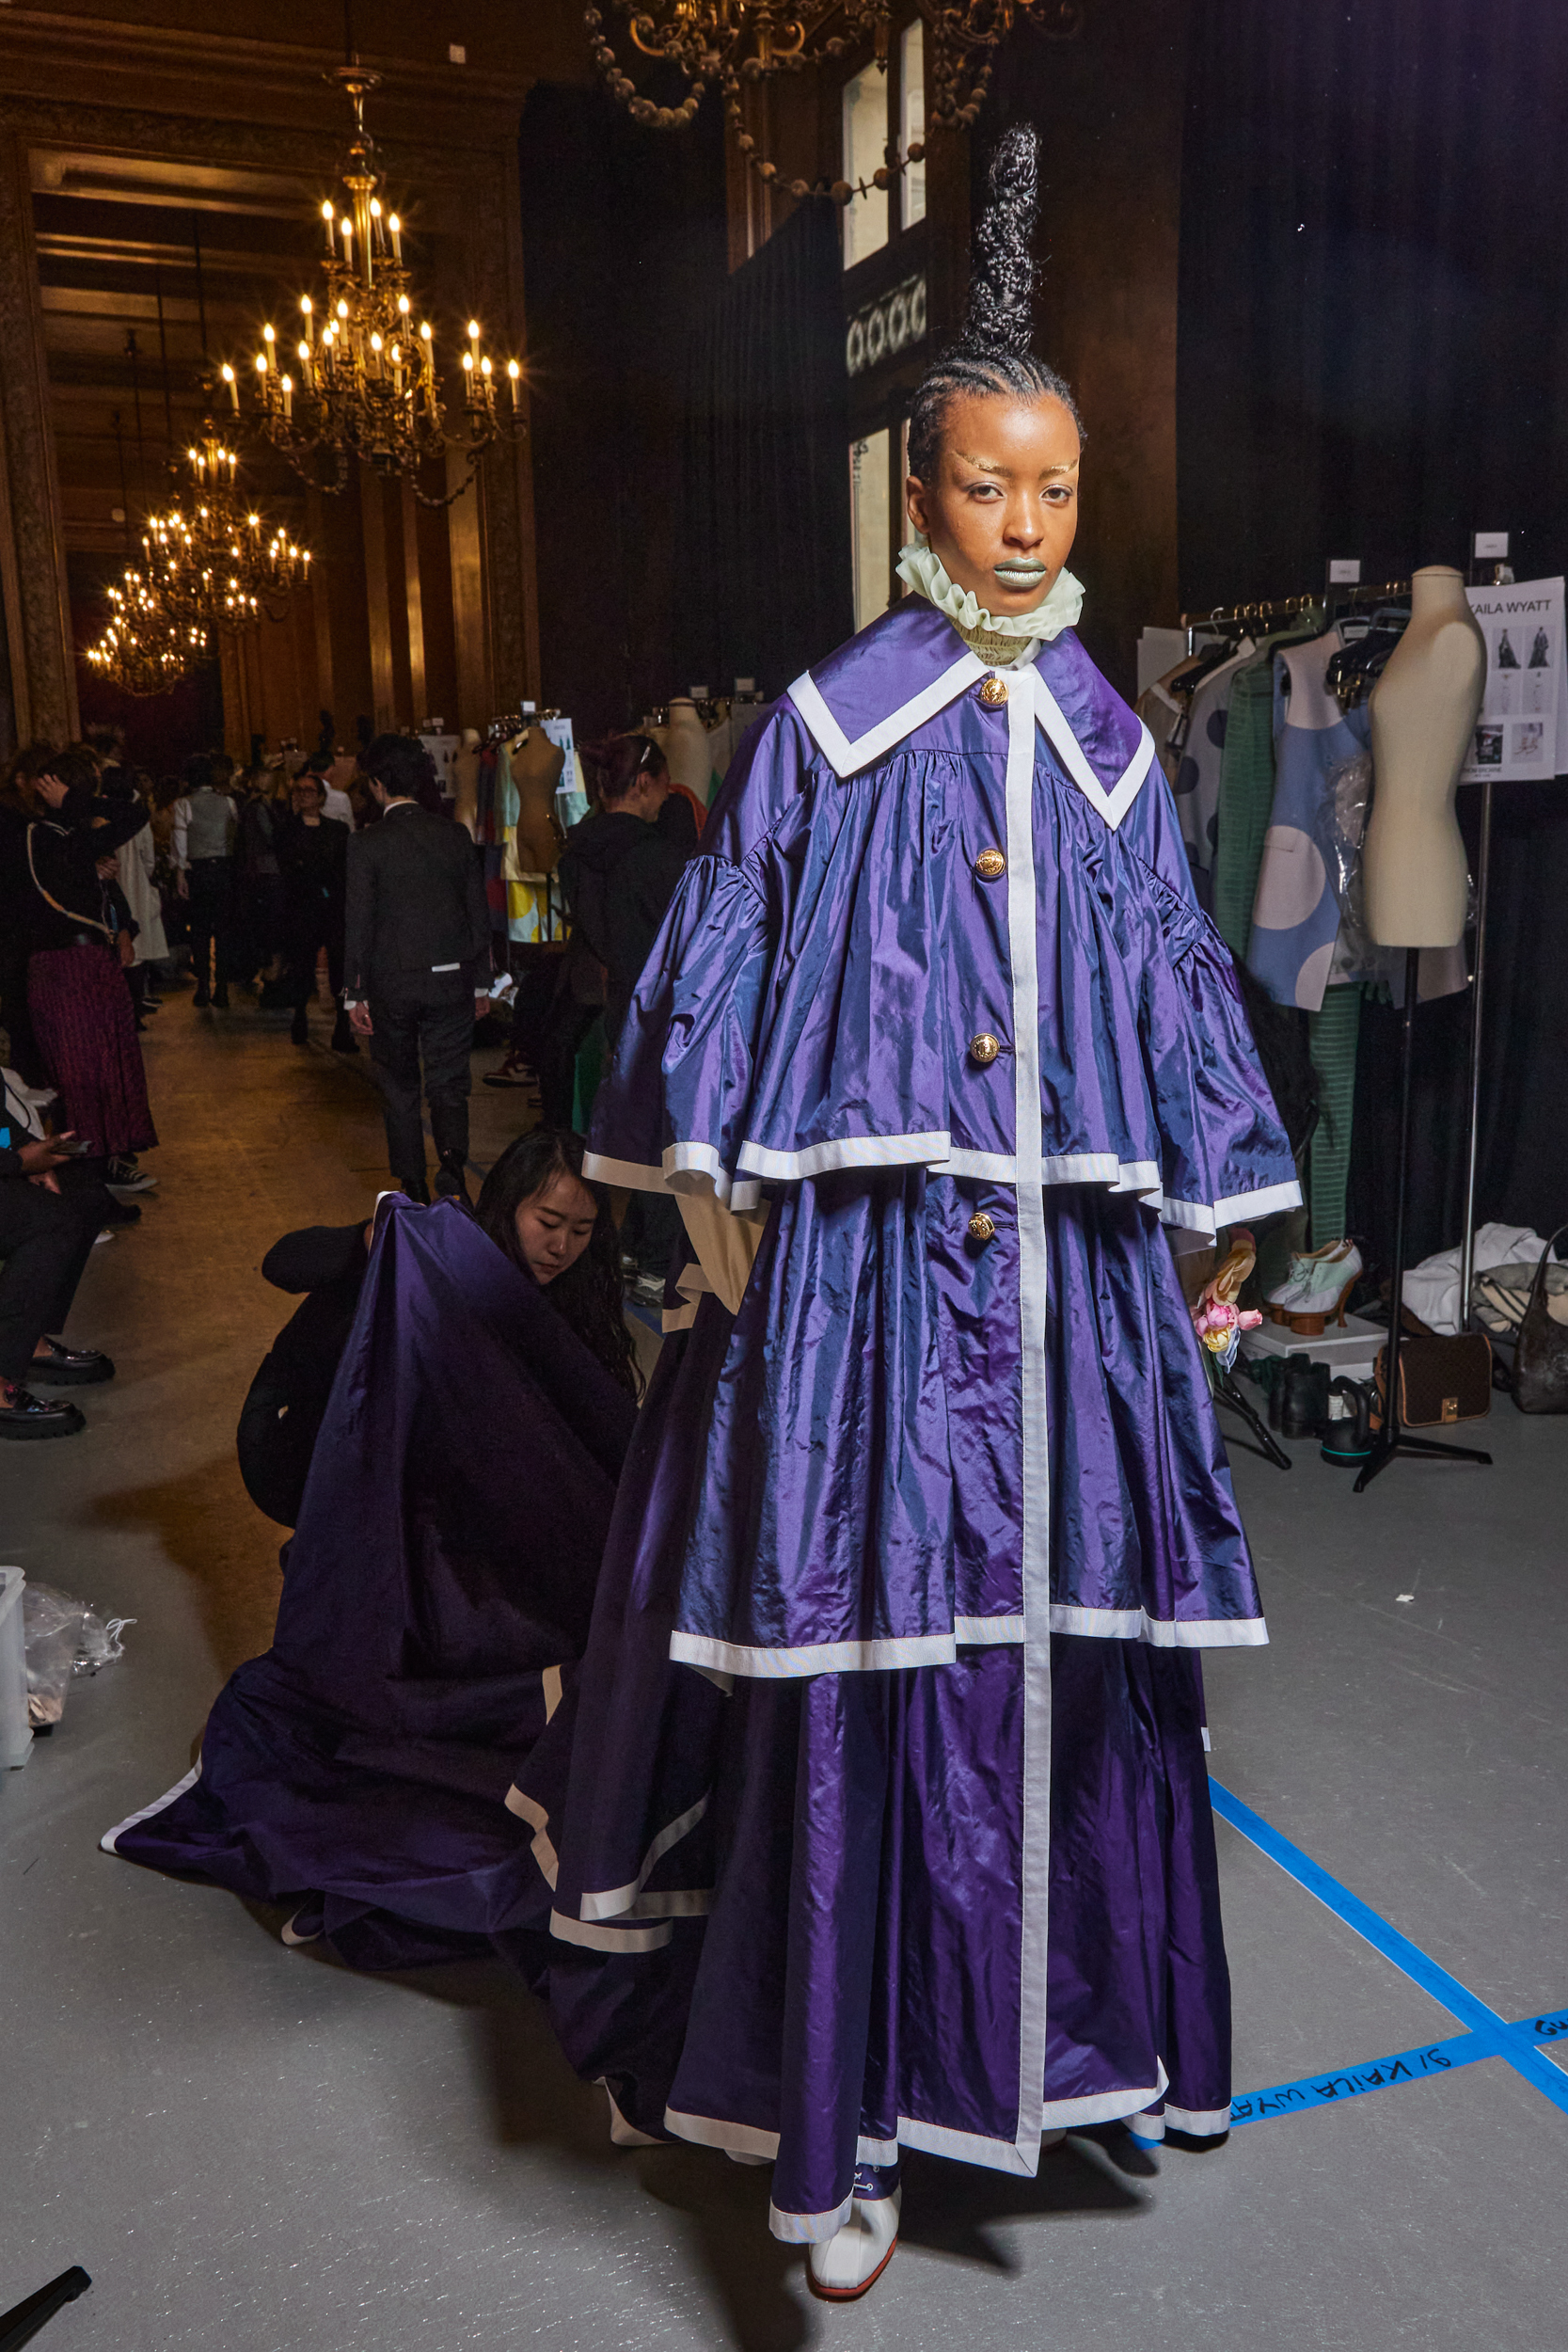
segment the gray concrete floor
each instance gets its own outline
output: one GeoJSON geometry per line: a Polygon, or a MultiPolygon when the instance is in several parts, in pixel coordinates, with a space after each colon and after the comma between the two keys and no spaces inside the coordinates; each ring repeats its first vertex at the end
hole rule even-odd
{"type": "MultiPolygon", "coordinates": [[[[404,2352],[504,2344],[572,2352],[833,2344],[943,2352],[957,2341],[1025,2352],[1223,2352],[1258,2343],[1291,2352],[1511,2352],[1568,2342],[1560,2258],[1568,2120],[1501,2060],[1240,2130],[1222,2153],[1136,2159],[1076,2139],[1026,2183],[917,2158],[907,2167],[904,2244],[867,2304],[833,2312],[807,2297],[800,2258],[766,2234],[767,2176],[698,2151],[612,2152],[599,2097],[569,2076],[530,1996],[488,1968],[367,1980],[277,1941],[276,1924],[216,1892],[169,1883],[100,1853],[98,1835],[186,1770],[206,1708],[228,1672],[268,1640],[277,1596],[276,1533],[247,1503],[233,1466],[232,1429],[250,1374],[288,1309],[257,1272],[264,1248],[290,1226],[365,1215],[383,1179],[380,1123],[366,1075],[246,1010],[200,1016],[177,993],[145,1039],[163,1147],[142,1224],[93,1255],[71,1329],[114,1352],[119,1377],[82,1398],[91,1426],[78,1440],[3,1451],[0,1556],[135,1622],[121,1664],[72,1689],[61,1729],[1,1784],[0,2310],[74,2261],[97,2281],[40,2340],[53,2352],[404,2352]]],[[[1498,1400],[1489,1473],[1400,1464],[1363,1500],[1304,1446],[1287,1475],[1231,1447],[1262,1579],[1274,1646],[1209,1661],[1214,1775],[1506,2017],[1567,2007],[1564,1422],[1528,1422],[1498,1400]]],[[[1370,2059],[1459,2029],[1433,2001],[1223,1823],[1221,1851],[1235,1994],[1238,2092],[1370,2059]]],[[[524,1119],[518,1097],[476,1092],[475,1158],[485,1163],[524,1119]]]]}

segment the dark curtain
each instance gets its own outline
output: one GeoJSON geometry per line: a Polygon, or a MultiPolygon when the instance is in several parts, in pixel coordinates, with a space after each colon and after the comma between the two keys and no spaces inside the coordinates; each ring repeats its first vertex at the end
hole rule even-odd
{"type": "Polygon", "coordinates": [[[681,570],[676,614],[681,679],[727,691],[736,675],[754,676],[764,694],[774,695],[853,631],[843,267],[837,210],[826,202],[804,202],[749,262],[734,273],[693,333],[687,369],[682,465],[681,570]]]}
{"type": "MultiPolygon", "coordinates": [[[[1518,577],[1552,576],[1568,565],[1568,187],[1561,167],[1561,125],[1568,117],[1568,49],[1559,0],[1196,0],[1183,152],[1178,404],[1181,602],[1187,609],[1318,587],[1328,556],[1360,556],[1366,580],[1403,576],[1419,564],[1466,564],[1473,530],[1508,529],[1518,577]]],[[[1548,1228],[1568,1214],[1568,962],[1559,944],[1568,882],[1568,782],[1497,787],[1478,1216],[1548,1228]]],[[[1462,1216],[1468,998],[1419,1009],[1410,1247],[1417,1257],[1456,1241],[1462,1216]]],[[[1367,1007],[1359,1052],[1349,1220],[1375,1263],[1386,1267],[1392,1238],[1400,1022],[1390,1008],[1367,1007]]],[[[1464,790],[1459,809],[1474,856],[1480,792],[1464,790]]]]}
{"type": "Polygon", "coordinates": [[[1187,607],[1294,594],[1321,583],[1326,556],[1361,555],[1364,579],[1402,576],[1421,563],[1465,564],[1473,529],[1509,529],[1519,578],[1561,571],[1568,548],[1568,181],[1561,168],[1562,123],[1568,119],[1568,41],[1560,0],[1196,0],[1183,162],[1179,342],[1179,456],[1181,601],[1187,607]]]}
{"type": "Polygon", "coordinates": [[[722,112],[710,100],[689,128],[677,133],[639,125],[599,90],[537,84],[525,105],[519,147],[544,699],[570,713],[581,738],[630,723],[690,682],[675,654],[674,612],[689,591],[673,537],[679,496],[683,377],[694,321],[705,314],[727,275],[722,112]]]}

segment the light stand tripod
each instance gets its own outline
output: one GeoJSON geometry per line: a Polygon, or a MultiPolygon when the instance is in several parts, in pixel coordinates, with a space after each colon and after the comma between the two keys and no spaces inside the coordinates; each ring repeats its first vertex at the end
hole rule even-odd
{"type": "Polygon", "coordinates": [[[1490,1466],[1493,1458],[1488,1453],[1407,1434],[1401,1422],[1400,1360],[1402,1331],[1402,1290],[1405,1266],[1405,1233],[1412,1114],[1415,1014],[1418,982],[1419,948],[1406,949],[1402,1023],[1401,1092],[1397,1182],[1398,1185],[1388,1343],[1385,1351],[1385,1389],[1382,1427],[1370,1456],[1357,1477],[1354,1491],[1360,1495],[1397,1454],[1461,1460],[1490,1466]]]}

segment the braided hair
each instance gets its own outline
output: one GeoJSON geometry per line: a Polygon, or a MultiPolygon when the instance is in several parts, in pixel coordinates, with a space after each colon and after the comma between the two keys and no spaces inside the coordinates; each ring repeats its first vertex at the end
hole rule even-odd
{"type": "Polygon", "coordinates": [[[1082,422],[1067,383],[1032,350],[1032,298],[1036,271],[1030,246],[1037,208],[1037,136],[1033,127],[1018,124],[1004,134],[990,161],[987,201],[974,231],[971,283],[965,323],[958,341],[928,370],[915,393],[909,421],[909,471],[925,485],[933,485],[946,415],[953,401],[965,395],[1018,396],[1030,404],[1053,397],[1066,407],[1082,435],[1082,422]]]}

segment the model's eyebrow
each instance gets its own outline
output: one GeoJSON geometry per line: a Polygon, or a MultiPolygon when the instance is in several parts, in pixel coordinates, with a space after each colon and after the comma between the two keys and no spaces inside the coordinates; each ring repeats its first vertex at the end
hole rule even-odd
{"type": "MultiPolygon", "coordinates": [[[[958,452],[960,462],[967,464],[979,472],[1002,481],[1009,481],[1015,478],[1015,469],[1001,464],[990,463],[967,453],[958,452]]],[[[1069,463],[1054,465],[1042,469],[1041,479],[1075,474],[1079,469],[1081,461],[1076,458],[1069,463]]]]}

